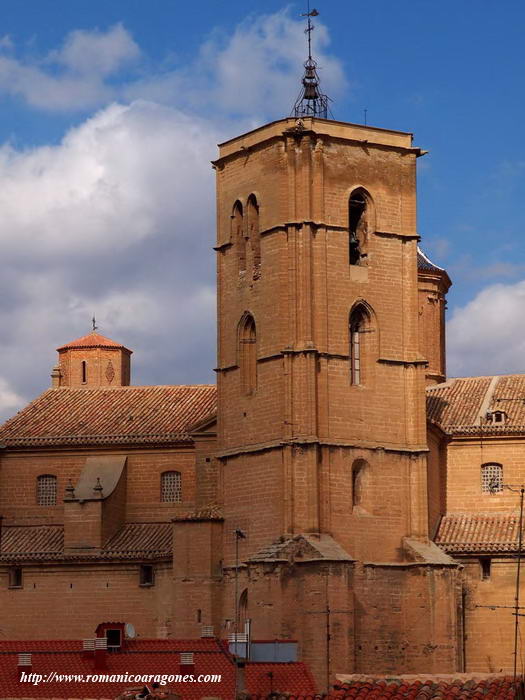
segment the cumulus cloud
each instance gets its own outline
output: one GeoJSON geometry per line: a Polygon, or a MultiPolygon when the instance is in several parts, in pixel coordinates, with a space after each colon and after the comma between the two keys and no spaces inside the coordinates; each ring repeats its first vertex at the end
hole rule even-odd
{"type": "MultiPolygon", "coordinates": [[[[132,245],[179,221],[188,209],[195,210],[197,218],[203,216],[202,203],[203,184],[211,181],[209,160],[214,156],[215,144],[220,137],[212,124],[169,108],[145,102],[137,102],[129,106],[111,105],[69,132],[60,144],[20,152],[7,145],[0,149],[0,236],[3,241],[3,254],[11,259],[26,258],[28,248],[39,257],[66,259],[81,256],[85,259],[132,245]]],[[[179,236],[186,237],[189,233],[182,227],[179,236]]]]}
{"type": "Polygon", "coordinates": [[[525,280],[512,285],[500,284],[492,285],[484,289],[471,301],[464,306],[455,309],[448,324],[448,373],[452,376],[464,376],[513,373],[525,373],[525,323],[523,319],[523,310],[525,306],[525,280]]]}
{"type": "Polygon", "coordinates": [[[9,330],[2,351],[2,375],[12,378],[14,388],[0,404],[0,413],[11,414],[12,405],[48,386],[50,369],[55,361],[55,347],[89,331],[89,318],[95,313],[101,330],[135,350],[134,365],[139,381],[156,383],[212,381],[211,368],[214,364],[214,298],[213,275],[214,214],[213,173],[209,162],[215,155],[217,142],[225,138],[211,122],[188,116],[175,109],[140,101],[127,106],[111,105],[68,133],[60,144],[20,152],[6,146],[0,153],[0,239],[5,273],[0,277],[0,325],[9,330]]]}
{"type": "MultiPolygon", "coordinates": [[[[74,31],[67,36],[62,48],[51,52],[40,60],[19,58],[14,55],[0,55],[0,92],[23,99],[32,107],[53,111],[86,110],[115,98],[115,87],[105,81],[109,76],[117,72],[139,57],[140,50],[128,32],[119,24],[105,31],[74,31]]],[[[10,50],[14,48],[8,37],[4,37],[0,49],[10,50]]]]}
{"type": "MultiPolygon", "coordinates": [[[[210,108],[223,113],[246,116],[274,114],[280,116],[289,114],[299,90],[306,50],[303,21],[291,19],[286,9],[274,14],[250,18],[236,27],[232,34],[226,37],[217,33],[203,45],[196,61],[190,66],[143,79],[129,85],[125,94],[129,97],[143,97],[163,101],[182,102],[194,108],[210,108]]],[[[329,37],[327,29],[320,22],[316,22],[315,35],[315,52],[324,91],[333,97],[340,95],[347,85],[340,61],[328,54],[329,37]]]]}
{"type": "MultiPolygon", "coordinates": [[[[214,268],[215,212],[214,179],[210,161],[217,155],[216,144],[272,116],[288,114],[299,84],[304,56],[303,24],[282,13],[260,17],[233,30],[227,37],[214,34],[191,65],[133,80],[126,73],[126,85],[114,79],[123,66],[140,66],[140,49],[120,24],[105,32],[72,31],[61,46],[38,63],[7,53],[8,41],[0,58],[0,91],[22,96],[30,106],[51,110],[100,108],[66,133],[58,144],[25,149],[5,143],[0,149],[0,241],[3,266],[0,281],[0,327],[4,328],[0,374],[0,419],[5,418],[49,385],[49,373],[56,360],[56,347],[88,332],[93,313],[101,331],[133,349],[133,383],[158,384],[214,381],[215,349],[215,289],[214,268]]],[[[340,64],[323,53],[329,42],[325,28],[316,27],[318,52],[327,91],[335,92],[331,82],[344,84],[340,64]]]]}
{"type": "MultiPolygon", "coordinates": [[[[128,31],[119,24],[105,31],[73,31],[66,37],[62,47],[51,52],[38,61],[17,56],[8,37],[3,40],[4,55],[0,55],[0,92],[21,98],[34,108],[50,111],[83,111],[104,105],[111,101],[129,101],[143,99],[194,111],[214,110],[216,117],[222,114],[256,118],[260,121],[270,116],[289,114],[299,89],[305,53],[304,22],[290,18],[288,9],[273,14],[251,17],[227,34],[217,31],[203,44],[194,60],[186,65],[172,65],[169,70],[164,67],[152,67],[128,31]]],[[[329,36],[323,24],[316,21],[315,36],[315,51],[325,92],[336,98],[347,87],[341,63],[328,54],[329,36]]]]}

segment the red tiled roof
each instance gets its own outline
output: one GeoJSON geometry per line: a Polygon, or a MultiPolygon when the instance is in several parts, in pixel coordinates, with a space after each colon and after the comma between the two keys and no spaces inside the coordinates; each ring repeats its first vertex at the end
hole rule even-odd
{"type": "Polygon", "coordinates": [[[442,518],[435,540],[438,545],[449,553],[499,552],[513,551],[517,549],[519,524],[519,515],[515,514],[449,514],[442,518]]]}
{"type": "Polygon", "coordinates": [[[417,252],[417,264],[418,270],[427,271],[437,273],[443,273],[446,271],[442,268],[434,264],[423,252],[418,245],[417,252]]]}
{"type": "Polygon", "coordinates": [[[196,521],[223,520],[223,511],[221,506],[216,504],[211,504],[207,506],[190,512],[188,512],[180,515],[173,518],[174,521],[196,521]]]}
{"type": "Polygon", "coordinates": [[[364,700],[373,700],[380,699],[397,700],[410,699],[415,700],[461,698],[500,700],[510,700],[518,697],[518,690],[521,686],[521,682],[514,682],[511,677],[493,676],[483,676],[444,680],[438,677],[412,680],[405,678],[391,678],[349,681],[342,684],[339,689],[333,691],[329,697],[334,698],[364,700]]]}
{"type": "Polygon", "coordinates": [[[192,441],[186,428],[216,411],[216,388],[212,385],[181,385],[177,386],[157,386],[49,389],[0,427],[0,442],[10,447],[22,447],[64,445],[131,444],[178,442],[192,441]]]}
{"type": "Polygon", "coordinates": [[[128,523],[112,538],[109,541],[104,548],[107,553],[116,552],[169,552],[171,555],[172,545],[172,527],[170,523],[128,523]]]}
{"type": "Polygon", "coordinates": [[[504,375],[498,376],[457,378],[427,388],[427,416],[430,422],[438,425],[445,432],[451,434],[481,434],[520,433],[525,432],[525,375],[504,375]],[[507,415],[503,424],[487,423],[485,415],[496,411],[502,411],[507,415]]]}
{"type": "MultiPolygon", "coordinates": [[[[234,696],[235,674],[232,658],[222,643],[214,639],[181,640],[161,639],[157,640],[129,640],[125,651],[107,654],[107,674],[136,674],[170,675],[179,673],[179,652],[194,652],[195,676],[202,674],[219,674],[223,677],[220,683],[176,683],[166,685],[187,700],[199,700],[205,696],[219,697],[226,700],[234,696]]],[[[32,652],[32,669],[34,673],[46,674],[55,671],[61,674],[93,674],[93,659],[82,654],[80,641],[0,641],[0,697],[62,698],[101,697],[115,697],[124,690],[140,683],[43,683],[36,685],[18,683],[17,654],[21,652],[32,652]]],[[[249,663],[246,667],[246,686],[249,693],[265,697],[269,691],[270,679],[273,683],[273,689],[282,692],[298,691],[313,694],[315,689],[311,674],[303,663],[249,663]]]]}
{"type": "Polygon", "coordinates": [[[122,349],[130,353],[132,352],[124,346],[94,331],[88,334],[57,348],[58,353],[67,349],[84,348],[94,348],[98,347],[103,348],[117,348],[122,349]]]}
{"type": "Polygon", "coordinates": [[[75,554],[64,554],[63,547],[64,532],[63,526],[57,525],[23,526],[3,526],[0,544],[0,561],[56,560],[116,559],[164,559],[172,557],[172,525],[168,523],[127,523],[110,539],[101,552],[94,554],[87,552],[75,554]]]}
{"type": "Polygon", "coordinates": [[[427,416],[431,422],[436,423],[445,430],[450,426],[457,425],[479,425],[479,415],[482,403],[491,382],[492,377],[473,377],[467,378],[452,379],[443,384],[438,384],[427,388],[427,416]]]}

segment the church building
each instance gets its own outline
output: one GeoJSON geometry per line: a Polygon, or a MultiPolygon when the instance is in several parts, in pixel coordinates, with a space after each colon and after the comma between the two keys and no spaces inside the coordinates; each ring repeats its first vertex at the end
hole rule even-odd
{"type": "Polygon", "coordinates": [[[445,303],[451,279],[420,250],[416,218],[416,164],[425,151],[414,145],[412,134],[329,119],[312,57],[306,62],[303,95],[293,114],[221,143],[214,165],[217,186],[217,386],[132,386],[130,350],[95,331],[59,348],[50,388],[0,428],[0,607],[5,610],[0,631],[2,639],[82,639],[112,620],[122,620],[141,638],[233,637],[237,652],[246,640],[292,640],[322,688],[338,673],[444,673],[512,670],[514,619],[510,610],[491,610],[489,606],[513,606],[519,526],[519,495],[505,487],[522,481],[525,438],[525,376],[447,379],[445,357],[445,303]]]}

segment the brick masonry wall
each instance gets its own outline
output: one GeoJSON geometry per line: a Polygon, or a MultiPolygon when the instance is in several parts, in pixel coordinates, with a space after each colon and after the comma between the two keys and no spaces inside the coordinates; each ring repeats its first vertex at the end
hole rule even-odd
{"type": "MultiPolygon", "coordinates": [[[[491,558],[490,578],[483,580],[478,557],[461,558],[462,562],[465,566],[465,626],[466,638],[465,643],[466,671],[471,672],[482,672],[512,673],[514,658],[514,625],[515,619],[511,606],[515,604],[516,581],[516,559],[499,555],[491,558]],[[505,606],[509,607],[492,609],[476,606],[491,606],[489,605],[505,606]]],[[[518,672],[521,673],[524,655],[522,640],[523,632],[521,629],[518,640],[518,672]]],[[[520,598],[525,601],[525,584],[522,580],[520,598]]],[[[523,627],[522,619],[519,626],[523,627]]]]}
{"type": "Polygon", "coordinates": [[[139,636],[147,638],[169,636],[171,627],[171,566],[167,564],[156,564],[155,586],[149,587],[139,586],[139,565],[134,563],[83,565],[75,564],[65,565],[55,564],[23,567],[23,589],[8,589],[8,568],[0,564],[0,608],[10,612],[2,617],[2,637],[8,639],[79,639],[92,637],[98,624],[105,621],[118,621],[131,622],[135,627],[139,636]]]}
{"type": "Polygon", "coordinates": [[[447,477],[446,506],[448,512],[482,513],[515,512],[519,506],[519,494],[506,490],[494,494],[481,491],[481,464],[495,462],[503,465],[503,483],[518,485],[523,482],[523,438],[519,436],[506,438],[496,438],[478,435],[465,439],[454,438],[447,448],[447,477]]]}
{"type": "MultiPolygon", "coordinates": [[[[74,485],[80,476],[86,457],[96,455],[96,451],[57,451],[51,452],[12,452],[2,455],[0,462],[0,512],[4,517],[4,525],[45,524],[60,524],[64,521],[63,508],[64,490],[70,478],[74,485]],[[52,474],[57,476],[57,506],[40,506],[36,504],[36,489],[37,477],[41,474],[52,474]]],[[[126,521],[131,522],[152,522],[168,520],[178,513],[192,507],[195,501],[195,473],[193,448],[132,450],[99,451],[98,454],[127,454],[126,481],[126,521]],[[162,471],[179,470],[182,476],[182,503],[160,503],[160,485],[162,471]]]]}

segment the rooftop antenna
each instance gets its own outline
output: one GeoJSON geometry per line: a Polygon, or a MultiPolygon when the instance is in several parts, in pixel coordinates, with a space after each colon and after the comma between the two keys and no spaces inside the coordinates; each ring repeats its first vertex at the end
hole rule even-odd
{"type": "Polygon", "coordinates": [[[328,115],[328,97],[320,92],[319,86],[320,80],[317,71],[317,62],[312,58],[311,43],[311,35],[314,28],[311,19],[319,15],[319,13],[315,8],[310,11],[310,0],[307,1],[307,13],[303,13],[301,17],[307,17],[307,26],[304,33],[307,35],[308,47],[308,58],[304,65],[305,70],[302,82],[302,89],[294,105],[293,114],[296,118],[314,117],[327,119],[328,115]]]}

